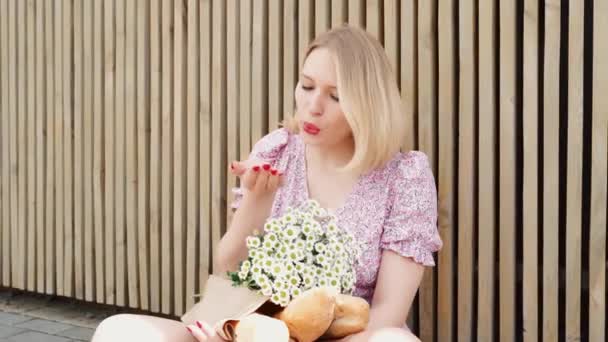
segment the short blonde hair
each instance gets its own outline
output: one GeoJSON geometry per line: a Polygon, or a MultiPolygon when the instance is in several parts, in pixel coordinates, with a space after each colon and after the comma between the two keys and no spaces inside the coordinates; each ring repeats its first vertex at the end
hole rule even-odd
{"type": "MultiPolygon", "coordinates": [[[[337,86],[340,98],[340,105],[351,128],[355,144],[354,156],[342,170],[356,170],[364,173],[384,165],[393,158],[400,149],[406,132],[406,122],[402,110],[401,99],[394,71],[382,45],[372,36],[361,28],[344,25],[321,34],[308,46],[304,55],[304,61],[315,48],[326,48],[333,57],[337,75],[337,86]]],[[[292,117],[284,121],[283,125],[294,134],[298,132],[298,122],[292,117]]]]}

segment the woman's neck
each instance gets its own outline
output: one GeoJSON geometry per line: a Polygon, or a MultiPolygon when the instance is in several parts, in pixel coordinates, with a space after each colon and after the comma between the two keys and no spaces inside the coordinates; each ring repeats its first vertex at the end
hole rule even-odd
{"type": "Polygon", "coordinates": [[[325,170],[334,170],[343,167],[351,160],[354,153],[354,142],[351,138],[341,143],[329,146],[306,145],[306,157],[309,165],[313,165],[317,168],[325,170]]]}

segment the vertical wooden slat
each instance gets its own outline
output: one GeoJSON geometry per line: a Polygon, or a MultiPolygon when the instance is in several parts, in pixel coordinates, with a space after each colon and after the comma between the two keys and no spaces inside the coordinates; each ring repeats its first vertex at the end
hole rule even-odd
{"type": "Polygon", "coordinates": [[[55,146],[56,142],[55,127],[55,116],[57,115],[55,101],[55,87],[56,83],[55,78],[59,76],[55,71],[55,55],[56,57],[54,38],[54,3],[44,1],[45,23],[45,53],[46,59],[45,63],[46,81],[46,111],[47,115],[46,124],[47,137],[46,154],[46,186],[45,201],[46,207],[44,227],[45,225],[45,293],[50,294],[55,293],[56,289],[56,282],[55,261],[56,255],[54,250],[57,225],[55,225],[57,204],[55,200],[56,191],[55,182],[55,146]]]}
{"type": "MultiPolygon", "coordinates": [[[[283,95],[283,107],[282,114],[286,117],[292,117],[295,113],[294,90],[298,81],[298,71],[299,67],[297,58],[298,54],[297,27],[297,4],[296,0],[287,0],[283,2],[284,9],[283,34],[283,95]]],[[[332,8],[332,14],[334,13],[332,8]]]]}
{"type": "MultiPolygon", "coordinates": [[[[240,31],[239,27],[240,7],[237,1],[231,0],[227,2],[227,51],[226,55],[227,75],[227,97],[230,99],[239,99],[240,79],[240,67],[239,63],[240,45],[239,39],[240,31]]],[[[227,132],[226,156],[228,164],[239,159],[239,154],[239,101],[234,101],[227,101],[227,132]]],[[[269,25],[274,25],[273,29],[275,34],[280,34],[280,29],[277,25],[280,15],[273,16],[273,11],[280,11],[280,4],[275,0],[270,0],[270,4],[271,10],[270,14],[269,25]]],[[[279,108],[273,108],[272,104],[277,102],[279,98],[272,90],[269,95],[271,105],[268,112],[269,120],[277,124],[279,115],[279,108]]],[[[229,168],[227,165],[223,167],[226,174],[228,194],[236,185],[236,177],[229,173],[229,168]]],[[[274,42],[275,46],[269,46],[269,55],[280,53],[280,43],[274,42]]],[[[269,77],[273,78],[273,73],[280,65],[275,59],[274,64],[269,63],[269,77]]],[[[233,210],[226,210],[226,220],[228,226],[232,220],[233,210]]],[[[275,77],[273,91],[279,91],[278,78],[275,77]]],[[[276,36],[275,41],[280,37],[276,36]]],[[[272,35],[272,30],[268,33],[272,35]]]]}
{"type": "Polygon", "coordinates": [[[84,129],[84,120],[87,115],[88,109],[84,103],[85,99],[83,76],[84,63],[83,12],[83,1],[78,1],[73,3],[73,27],[74,43],[72,53],[74,64],[73,78],[74,82],[73,96],[74,110],[74,127],[73,131],[74,151],[74,181],[73,185],[74,209],[74,232],[73,255],[74,271],[73,275],[74,279],[74,294],[77,299],[84,300],[84,259],[83,248],[84,218],[83,211],[86,203],[83,203],[84,197],[84,187],[83,162],[85,157],[83,154],[83,145],[85,144],[84,129]]]}
{"type": "Polygon", "coordinates": [[[384,27],[384,47],[392,66],[393,72],[397,81],[400,74],[399,55],[399,25],[398,21],[399,7],[397,0],[384,0],[384,16],[382,19],[381,23],[384,27]]]}
{"type": "Polygon", "coordinates": [[[2,272],[0,282],[3,286],[9,286],[10,282],[10,269],[11,265],[10,260],[10,207],[10,169],[11,167],[9,155],[9,133],[10,117],[9,102],[11,101],[9,93],[9,72],[10,74],[9,61],[8,26],[8,0],[3,0],[0,4],[0,97],[1,101],[0,114],[1,118],[0,135],[2,152],[0,156],[2,165],[1,174],[2,189],[1,198],[2,204],[0,233],[2,237],[1,246],[2,250],[1,254],[2,258],[2,272]]]}
{"type": "Polygon", "coordinates": [[[416,123],[418,96],[417,79],[417,58],[418,54],[417,47],[417,0],[405,0],[401,1],[400,42],[400,73],[401,95],[403,103],[404,115],[406,116],[407,126],[406,134],[402,148],[403,152],[416,149],[417,135],[417,128],[416,123]]]}
{"type": "Polygon", "coordinates": [[[593,62],[592,125],[591,132],[592,136],[591,153],[591,183],[589,251],[589,319],[588,323],[589,341],[606,341],[606,270],[605,266],[606,254],[606,236],[607,214],[608,182],[606,177],[608,171],[608,98],[608,43],[604,36],[608,31],[608,2],[596,0],[593,4],[594,13],[593,24],[593,62]]]}
{"type": "MultiPolygon", "coordinates": [[[[212,1],[212,8],[212,62],[211,96],[212,100],[211,107],[212,118],[211,123],[211,136],[212,140],[211,153],[211,222],[212,236],[211,245],[214,251],[221,237],[225,222],[224,212],[225,208],[225,185],[226,167],[225,154],[227,149],[225,139],[226,123],[226,7],[224,2],[212,1]]],[[[253,65],[255,65],[253,80],[255,84],[252,88],[257,90],[253,98],[266,95],[261,91],[262,85],[256,76],[266,75],[265,68],[261,67],[265,60],[259,56],[264,55],[265,49],[260,46],[259,39],[261,35],[259,31],[265,19],[266,8],[265,3],[257,3],[254,9],[254,20],[258,20],[254,27],[254,39],[253,43],[254,57],[253,65]],[[264,8],[256,11],[259,6],[264,8]]],[[[260,134],[262,127],[259,122],[262,113],[258,105],[253,107],[254,117],[255,129],[254,134],[260,134]]]]}
{"type": "Polygon", "coordinates": [[[361,28],[365,28],[365,13],[364,0],[349,0],[348,11],[348,21],[350,25],[356,26],[361,28]]]}
{"type": "Polygon", "coordinates": [[[495,290],[495,264],[496,252],[495,248],[496,234],[496,186],[497,180],[495,179],[497,158],[495,151],[497,140],[496,132],[497,122],[496,109],[497,97],[497,80],[495,59],[498,52],[496,37],[498,18],[496,13],[498,9],[495,1],[479,1],[478,17],[479,33],[479,71],[478,75],[479,91],[479,110],[478,183],[479,195],[478,224],[479,228],[478,243],[479,264],[478,281],[478,305],[477,336],[480,341],[490,341],[495,339],[496,321],[493,308],[498,304],[495,290]]]}
{"type": "Polygon", "coordinates": [[[17,139],[16,135],[17,131],[17,114],[16,116],[17,106],[16,67],[16,42],[15,38],[16,34],[16,24],[15,20],[16,14],[16,4],[14,0],[8,0],[8,28],[7,32],[8,38],[8,44],[7,49],[9,50],[8,67],[8,99],[9,103],[8,114],[8,125],[9,129],[8,133],[9,159],[9,184],[10,198],[9,223],[10,231],[7,238],[9,242],[8,247],[10,251],[9,264],[10,265],[8,285],[13,287],[17,279],[17,272],[16,268],[18,259],[16,254],[17,250],[15,241],[18,239],[17,220],[18,216],[17,195],[18,188],[17,175],[17,139]]]}
{"type": "Polygon", "coordinates": [[[173,239],[174,295],[174,306],[173,313],[180,315],[183,313],[184,297],[183,269],[185,264],[184,259],[183,236],[184,222],[184,190],[185,182],[184,155],[185,139],[183,139],[185,126],[185,94],[184,87],[185,83],[184,70],[185,65],[183,52],[185,40],[184,30],[185,16],[183,5],[183,1],[175,1],[173,17],[174,46],[173,50],[174,54],[173,66],[174,74],[173,97],[173,116],[174,120],[173,129],[173,177],[174,181],[173,196],[173,239]]]}
{"type": "Polygon", "coordinates": [[[116,48],[115,53],[116,65],[115,102],[115,153],[114,157],[115,163],[115,180],[114,184],[115,206],[115,237],[114,241],[116,250],[115,261],[116,291],[116,304],[120,306],[126,305],[127,301],[126,287],[127,285],[126,272],[127,254],[126,256],[125,207],[125,180],[126,176],[125,171],[125,149],[127,148],[125,144],[125,126],[127,114],[125,104],[126,97],[125,78],[126,74],[125,55],[126,46],[125,41],[126,26],[125,9],[126,0],[116,0],[115,5],[115,40],[116,48]]]}
{"type": "Polygon", "coordinates": [[[382,0],[366,0],[366,30],[382,43],[383,41],[381,26],[382,19],[381,16],[381,4],[382,0]]]}
{"type": "MultiPolygon", "coordinates": [[[[84,242],[78,246],[81,256],[84,252],[84,277],[85,299],[88,301],[93,301],[95,297],[94,287],[94,264],[95,252],[94,243],[93,190],[95,177],[93,171],[93,166],[96,153],[94,151],[94,140],[93,133],[95,129],[93,125],[93,102],[94,92],[93,57],[94,51],[93,44],[94,38],[92,34],[95,20],[93,16],[93,0],[83,2],[83,12],[82,16],[83,28],[83,75],[84,91],[83,106],[84,110],[81,114],[76,110],[75,115],[84,117],[84,148],[82,158],[84,158],[83,173],[83,195],[84,201],[83,217],[84,242]]],[[[75,229],[80,229],[77,225],[75,229]]]]}
{"type": "MultiPolygon", "coordinates": [[[[212,13],[211,2],[208,0],[204,0],[199,3],[200,23],[200,44],[201,60],[199,72],[201,91],[200,89],[201,105],[199,112],[200,117],[199,126],[200,138],[199,142],[200,178],[200,185],[199,189],[200,197],[200,211],[199,215],[200,227],[199,247],[201,263],[199,264],[200,290],[206,282],[211,268],[212,254],[211,236],[212,232],[211,219],[211,168],[210,164],[211,156],[211,75],[211,17],[212,13]]],[[[250,13],[241,10],[242,18],[250,17],[250,13]]],[[[242,5],[248,4],[249,0],[245,0],[242,5]]]]}
{"type": "MultiPolygon", "coordinates": [[[[427,154],[435,175],[437,170],[436,163],[436,148],[437,98],[436,88],[437,82],[437,72],[435,68],[437,55],[435,44],[437,1],[430,0],[428,1],[418,1],[418,8],[419,19],[418,34],[419,45],[418,54],[418,71],[420,76],[418,84],[419,106],[419,120],[418,133],[420,150],[427,154]]],[[[435,340],[434,322],[436,318],[436,313],[434,293],[435,275],[433,271],[425,272],[419,291],[420,333],[420,339],[426,341],[435,340]]]]}
{"type": "Polygon", "coordinates": [[[104,39],[103,32],[103,13],[102,0],[94,0],[93,13],[98,14],[93,16],[93,47],[94,51],[93,70],[93,80],[94,84],[93,89],[93,153],[94,157],[93,166],[93,184],[94,218],[93,222],[94,226],[95,252],[95,268],[93,274],[95,280],[96,302],[103,303],[105,299],[105,255],[104,244],[105,242],[104,235],[107,228],[104,223],[104,184],[105,172],[103,155],[104,145],[103,137],[104,133],[105,117],[111,113],[104,110],[104,91],[102,87],[105,60],[102,45],[104,39]]]}
{"type": "MultiPolygon", "coordinates": [[[[539,9],[537,0],[527,0],[524,4],[525,15],[523,25],[523,78],[523,178],[523,293],[523,337],[526,342],[539,341],[538,326],[539,313],[538,286],[538,225],[539,221],[538,204],[538,146],[539,142],[538,129],[539,79],[538,75],[539,65],[539,9]]],[[[489,335],[480,333],[480,337],[489,337],[489,335]]],[[[480,319],[483,314],[480,310],[480,319]]],[[[480,227],[484,226],[480,222],[480,227]]]]}
{"type": "MultiPolygon", "coordinates": [[[[558,257],[559,235],[559,123],[559,98],[560,68],[559,64],[560,50],[560,20],[561,12],[559,0],[545,0],[545,38],[544,61],[544,108],[543,129],[544,133],[543,150],[543,234],[543,301],[542,306],[543,328],[543,341],[556,341],[558,337],[558,292],[559,270],[558,257]]],[[[508,317],[501,317],[501,321],[505,321],[508,317]]],[[[505,274],[506,270],[501,270],[501,274],[505,274]]],[[[505,178],[501,175],[501,181],[505,178]]]]}
{"type": "Polygon", "coordinates": [[[13,112],[15,116],[17,129],[16,136],[17,166],[16,170],[17,188],[17,232],[12,238],[17,250],[15,263],[16,269],[16,280],[13,286],[20,289],[26,289],[26,268],[27,264],[26,257],[26,247],[28,218],[27,207],[27,150],[26,129],[28,118],[28,108],[26,88],[27,84],[27,77],[26,42],[27,38],[26,33],[26,1],[17,1],[17,11],[16,26],[17,30],[15,38],[17,43],[16,48],[17,62],[15,66],[17,69],[16,78],[17,94],[16,92],[17,107],[17,111],[13,112]]]}
{"type": "MultiPolygon", "coordinates": [[[[252,142],[255,143],[268,132],[268,118],[267,116],[268,104],[268,27],[267,23],[268,17],[268,0],[259,0],[253,7],[253,26],[252,65],[255,66],[252,70],[252,142]]],[[[222,58],[216,57],[218,63],[225,60],[224,50],[222,50],[222,58]]],[[[218,102],[218,105],[222,105],[221,109],[226,104],[218,102]]],[[[222,41],[222,48],[226,43],[222,41]]],[[[226,24],[221,22],[223,28],[226,24]]],[[[215,108],[213,114],[217,114],[215,108]]],[[[218,138],[213,141],[220,141],[218,138]]]]}
{"type": "Polygon", "coordinates": [[[331,24],[332,28],[340,26],[348,21],[348,0],[331,0],[331,24]]]}
{"type": "Polygon", "coordinates": [[[500,199],[499,215],[500,225],[499,242],[500,259],[499,268],[500,279],[499,283],[500,323],[499,327],[501,341],[515,341],[515,324],[516,320],[515,303],[516,262],[515,258],[516,205],[516,123],[515,114],[516,97],[516,2],[500,2],[500,116],[499,127],[500,179],[499,183],[500,199]]]}
{"type": "Polygon", "coordinates": [[[125,38],[125,62],[124,66],[125,80],[124,94],[125,98],[124,126],[125,146],[125,173],[124,177],[126,182],[124,190],[125,205],[126,253],[126,268],[128,295],[128,302],[130,307],[139,307],[139,297],[138,244],[137,240],[138,204],[139,197],[137,193],[138,189],[137,150],[137,130],[136,126],[137,116],[137,101],[136,76],[138,60],[136,59],[137,39],[136,41],[137,29],[136,0],[126,1],[125,38]]]}
{"type": "Polygon", "coordinates": [[[149,186],[148,169],[149,137],[149,109],[148,105],[150,100],[148,89],[149,85],[150,74],[149,25],[149,0],[137,0],[137,38],[136,83],[137,101],[136,105],[137,163],[137,234],[137,267],[139,272],[140,308],[144,310],[150,310],[149,295],[150,282],[148,267],[150,258],[148,242],[149,238],[149,186]]]}
{"type": "MultiPolygon", "coordinates": [[[[150,4],[150,21],[148,27],[150,31],[150,153],[149,161],[150,173],[150,206],[149,210],[150,252],[150,309],[154,312],[160,312],[161,308],[161,244],[161,164],[162,160],[161,147],[161,88],[162,84],[161,65],[161,32],[161,0],[152,0],[150,4]]],[[[203,96],[200,101],[205,101],[203,96]]]]}
{"type": "MultiPolygon", "coordinates": [[[[36,223],[36,286],[35,290],[40,293],[44,293],[45,289],[45,276],[44,272],[45,252],[45,233],[47,230],[45,223],[45,209],[49,208],[49,203],[45,202],[45,174],[48,170],[46,162],[45,151],[45,146],[48,146],[47,134],[45,134],[46,129],[44,126],[48,110],[46,105],[45,88],[44,61],[50,57],[46,54],[44,42],[44,25],[47,14],[45,14],[44,4],[42,0],[37,0],[35,4],[36,8],[35,26],[36,30],[35,36],[36,42],[36,64],[35,68],[36,78],[36,134],[36,223]]],[[[3,39],[2,33],[0,39],[3,39]]]]}
{"type": "MultiPolygon", "coordinates": [[[[268,61],[269,73],[268,78],[269,92],[268,96],[269,100],[268,109],[268,130],[271,131],[277,128],[282,117],[282,113],[283,69],[282,59],[283,51],[283,21],[282,23],[283,14],[282,1],[273,0],[269,0],[268,55],[268,61]]],[[[229,131],[228,135],[229,139],[229,145],[234,145],[231,135],[229,131]]],[[[231,161],[231,153],[232,147],[229,147],[229,161],[231,161]]],[[[232,52],[228,51],[228,57],[229,59],[232,52]]],[[[229,66],[233,64],[229,61],[229,66]]],[[[230,189],[234,184],[230,184],[230,189]]],[[[234,61],[235,66],[237,61],[234,61]]],[[[231,39],[229,36],[229,43],[231,39]]]]}
{"type": "Polygon", "coordinates": [[[64,166],[63,162],[64,150],[63,117],[64,113],[63,82],[64,75],[63,70],[63,28],[62,26],[64,18],[63,7],[63,1],[56,1],[54,11],[54,36],[55,56],[54,60],[55,78],[55,118],[55,126],[54,128],[56,137],[55,156],[54,164],[55,168],[56,208],[55,213],[56,217],[55,248],[56,295],[64,295],[64,191],[64,166]]]}
{"type": "Polygon", "coordinates": [[[186,283],[186,300],[185,307],[187,311],[194,303],[194,295],[197,290],[197,266],[202,258],[207,258],[197,253],[197,242],[195,237],[202,232],[197,215],[199,208],[199,177],[198,140],[200,136],[198,127],[199,93],[198,83],[199,75],[199,46],[198,42],[199,36],[198,28],[199,18],[198,0],[188,0],[187,7],[187,120],[186,124],[187,130],[187,156],[186,161],[187,169],[186,186],[187,196],[186,203],[187,207],[186,220],[187,231],[186,236],[186,283]]]}
{"type": "Polygon", "coordinates": [[[301,67],[304,61],[304,56],[305,50],[309,44],[312,40],[314,35],[314,22],[313,5],[312,0],[298,0],[298,31],[297,29],[298,36],[298,65],[301,67]]]}
{"type": "MultiPolygon", "coordinates": [[[[245,160],[248,156],[252,146],[251,135],[251,80],[252,74],[251,70],[252,66],[251,62],[252,58],[251,46],[252,42],[252,5],[251,0],[242,0],[240,3],[240,47],[239,76],[240,85],[239,94],[239,147],[240,159],[245,160]]],[[[295,17],[291,22],[295,24],[295,17]]],[[[207,33],[203,30],[203,34],[207,33]]]]}
{"type": "Polygon", "coordinates": [[[581,284],[582,252],[581,248],[582,230],[582,183],[583,171],[582,167],[583,159],[583,107],[584,23],[584,1],[570,1],[569,6],[569,30],[568,34],[569,48],[568,63],[569,67],[568,86],[568,134],[567,171],[566,246],[566,341],[577,341],[581,339],[580,323],[581,307],[580,299],[581,295],[581,284]]]}
{"type": "Polygon", "coordinates": [[[72,26],[73,22],[72,15],[72,2],[68,0],[64,0],[63,8],[63,31],[62,35],[63,63],[62,69],[63,75],[63,126],[64,142],[63,146],[64,150],[63,161],[64,165],[63,169],[64,187],[64,233],[61,242],[64,249],[64,289],[62,294],[68,296],[73,296],[74,290],[74,269],[74,239],[73,232],[74,228],[73,221],[73,159],[72,148],[73,144],[71,123],[73,119],[73,114],[72,101],[73,97],[72,90],[72,66],[73,60],[71,55],[72,47],[72,26]]]}
{"type": "Polygon", "coordinates": [[[26,132],[27,150],[26,154],[27,160],[27,199],[26,203],[27,219],[27,233],[26,237],[27,247],[26,251],[27,255],[27,274],[25,287],[30,291],[35,291],[36,271],[36,260],[38,252],[36,248],[36,220],[37,216],[36,187],[36,110],[40,98],[36,92],[37,86],[35,82],[36,73],[35,56],[35,46],[36,42],[35,29],[35,4],[34,0],[30,0],[26,3],[27,29],[26,53],[27,57],[27,95],[25,100],[28,101],[27,106],[27,123],[26,132]]]}
{"type": "Polygon", "coordinates": [[[322,33],[326,31],[330,28],[331,18],[331,5],[330,1],[324,0],[315,0],[315,10],[314,14],[315,22],[315,31],[314,35],[317,36],[322,33]]]}
{"type": "Polygon", "coordinates": [[[171,134],[172,122],[172,98],[171,94],[173,78],[172,77],[172,56],[173,42],[172,38],[173,10],[172,1],[161,1],[161,10],[160,15],[162,19],[162,40],[161,44],[162,52],[162,69],[161,126],[161,179],[162,183],[161,194],[161,240],[162,284],[161,288],[162,294],[162,312],[166,314],[171,313],[172,307],[172,303],[173,289],[171,281],[173,277],[171,263],[172,257],[170,253],[171,243],[171,230],[172,224],[171,220],[172,176],[172,167],[173,163],[171,146],[172,140],[171,134]]]}
{"type": "Polygon", "coordinates": [[[473,307],[474,301],[473,274],[475,265],[473,261],[476,199],[475,192],[475,141],[476,101],[477,78],[476,69],[477,64],[475,46],[477,32],[475,28],[476,17],[475,16],[475,0],[464,0],[459,2],[458,14],[459,18],[459,94],[458,163],[458,292],[458,319],[457,336],[460,341],[470,341],[473,337],[473,307]]]}
{"type": "MultiPolygon", "coordinates": [[[[438,308],[437,341],[452,341],[456,319],[453,314],[455,302],[454,298],[454,241],[455,237],[454,230],[456,215],[455,211],[456,187],[456,148],[455,143],[457,98],[456,89],[456,56],[455,33],[456,28],[455,17],[456,8],[454,1],[444,1],[439,3],[438,14],[438,40],[439,67],[438,82],[439,86],[438,111],[438,119],[441,123],[438,128],[439,141],[438,182],[438,227],[444,245],[438,256],[438,308]]],[[[409,75],[412,67],[404,64],[409,62],[404,60],[402,56],[402,68],[408,70],[408,80],[413,78],[409,75]]],[[[402,11],[402,20],[412,20],[413,13],[405,16],[402,11]]],[[[411,46],[414,42],[408,42],[407,45],[411,46]]],[[[406,25],[411,26],[412,22],[406,25]]],[[[408,32],[409,37],[412,32],[408,32]]]]}
{"type": "Polygon", "coordinates": [[[115,244],[111,242],[115,241],[115,194],[114,190],[115,172],[115,135],[116,131],[115,126],[115,64],[115,38],[114,17],[115,5],[114,0],[104,1],[104,45],[104,103],[103,110],[105,122],[104,127],[105,141],[105,180],[104,184],[105,202],[105,279],[105,303],[112,305],[116,304],[115,263],[115,244]]]}

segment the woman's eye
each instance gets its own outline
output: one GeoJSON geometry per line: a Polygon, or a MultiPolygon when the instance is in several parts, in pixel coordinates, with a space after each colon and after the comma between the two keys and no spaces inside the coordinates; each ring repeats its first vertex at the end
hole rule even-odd
{"type": "Polygon", "coordinates": [[[339,102],[339,98],[337,96],[333,95],[331,95],[331,97],[334,101],[339,102]]]}
{"type": "Polygon", "coordinates": [[[314,88],[312,87],[306,86],[302,86],[302,89],[308,91],[312,90],[314,88]]]}

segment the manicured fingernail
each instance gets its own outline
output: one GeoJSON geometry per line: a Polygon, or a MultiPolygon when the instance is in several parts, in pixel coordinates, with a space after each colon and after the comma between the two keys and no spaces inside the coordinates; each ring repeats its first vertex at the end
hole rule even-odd
{"type": "Polygon", "coordinates": [[[234,163],[233,161],[230,165],[230,167],[233,171],[235,167],[234,164],[234,163]]]}
{"type": "Polygon", "coordinates": [[[274,169],[272,171],[271,169],[271,174],[274,175],[276,175],[278,171],[274,169]]]}
{"type": "Polygon", "coordinates": [[[260,169],[260,167],[258,166],[254,166],[253,169],[253,171],[258,172],[260,169]]]}
{"type": "Polygon", "coordinates": [[[265,171],[266,169],[266,171],[270,169],[270,165],[268,164],[264,164],[263,167],[265,171]]]}
{"type": "Polygon", "coordinates": [[[196,325],[200,328],[202,329],[202,325],[200,321],[196,321],[196,325]]]}
{"type": "Polygon", "coordinates": [[[188,332],[192,333],[192,331],[190,327],[186,327],[186,328],[188,331],[188,332]]]}

